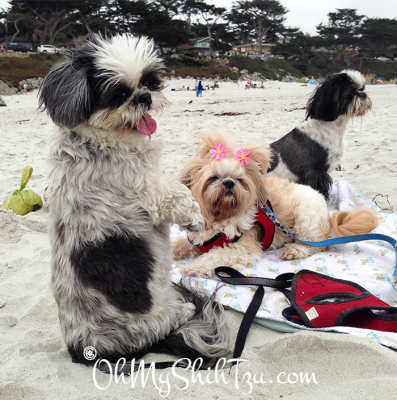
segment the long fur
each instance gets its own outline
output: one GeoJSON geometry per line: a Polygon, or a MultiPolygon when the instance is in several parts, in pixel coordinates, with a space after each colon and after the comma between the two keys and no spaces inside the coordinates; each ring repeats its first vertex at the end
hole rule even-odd
{"type": "Polygon", "coordinates": [[[153,43],[147,39],[124,35],[106,40],[96,35],[87,46],[67,52],[65,60],[51,70],[43,82],[40,91],[40,104],[49,114],[56,126],[50,138],[50,160],[51,168],[47,198],[50,213],[49,227],[52,249],[52,287],[58,307],[62,332],[69,352],[75,361],[86,362],[83,352],[88,345],[96,348],[97,358],[116,360],[121,357],[138,357],[150,349],[163,349],[185,357],[202,357],[207,360],[226,355],[229,349],[229,335],[221,307],[208,297],[204,291],[193,289],[186,283],[173,284],[170,276],[172,253],[169,235],[169,223],[177,223],[188,229],[199,230],[204,226],[199,206],[187,188],[179,182],[163,175],[160,163],[163,144],[157,140],[149,140],[146,135],[155,129],[155,123],[149,113],[159,111],[168,104],[161,91],[163,83],[160,73],[163,63],[153,51],[153,43]],[[148,126],[144,135],[139,130],[142,123],[148,126]]]}
{"type": "Polygon", "coordinates": [[[358,71],[344,70],[339,73],[331,75],[321,84],[317,87],[308,102],[307,106],[306,119],[285,136],[270,145],[273,156],[272,164],[268,171],[268,176],[278,176],[302,184],[307,185],[317,190],[327,199],[332,181],[330,174],[340,162],[343,152],[343,137],[348,121],[353,117],[364,116],[372,107],[372,103],[365,91],[365,79],[358,71]]]}
{"type": "Polygon", "coordinates": [[[351,211],[341,211],[332,213],[331,217],[331,221],[332,227],[335,231],[334,236],[339,236],[339,237],[355,235],[359,234],[363,232],[369,232],[380,223],[380,215],[374,210],[367,208],[359,207],[351,211]]]}
{"type": "MultiPolygon", "coordinates": [[[[189,257],[199,257],[182,268],[182,273],[192,274],[207,278],[213,276],[214,270],[217,266],[228,266],[239,270],[257,262],[262,258],[263,251],[258,240],[258,227],[254,224],[258,206],[263,205],[269,199],[276,214],[287,228],[299,239],[306,241],[318,241],[327,239],[331,236],[343,236],[369,232],[379,224],[379,213],[365,208],[359,208],[349,212],[337,212],[330,216],[325,199],[319,192],[306,185],[300,185],[278,177],[266,178],[266,171],[271,159],[270,150],[259,144],[243,146],[251,151],[252,161],[243,167],[234,157],[237,147],[234,140],[218,130],[202,135],[203,142],[198,151],[197,157],[189,161],[182,172],[182,182],[189,188],[200,205],[205,222],[205,229],[199,232],[188,232],[186,236],[182,234],[173,239],[174,259],[189,257]],[[203,253],[194,245],[201,245],[220,232],[224,233],[229,238],[240,237],[239,241],[220,247],[214,247],[207,253],[203,253]],[[213,145],[222,143],[228,150],[227,156],[219,161],[210,159],[209,151],[213,145]],[[224,181],[233,181],[235,185],[230,193],[225,192],[224,181]],[[223,207],[224,201],[230,207],[223,207]]],[[[268,250],[282,248],[281,258],[286,260],[305,258],[319,251],[319,247],[310,247],[293,240],[277,228],[272,243],[268,250]]]]}

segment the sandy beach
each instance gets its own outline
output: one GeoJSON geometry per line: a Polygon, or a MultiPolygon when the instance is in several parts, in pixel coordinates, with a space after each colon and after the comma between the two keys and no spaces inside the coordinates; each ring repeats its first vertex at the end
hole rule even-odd
{"type": "MultiPolygon", "coordinates": [[[[307,331],[283,334],[254,323],[249,334],[243,356],[247,361],[217,377],[212,371],[193,376],[191,371],[176,371],[177,376],[169,369],[156,372],[156,379],[150,378],[144,386],[138,378],[134,386],[128,377],[117,383],[98,371],[94,377],[92,368],[72,363],[61,335],[56,305],[51,292],[50,247],[46,227],[49,212],[44,208],[21,218],[0,208],[0,399],[117,399],[157,399],[163,397],[174,399],[314,399],[373,399],[394,398],[397,378],[397,353],[371,339],[342,334],[307,331]],[[306,373],[316,380],[302,383],[294,378],[306,373]]],[[[313,90],[313,85],[267,81],[264,89],[244,89],[244,83],[219,83],[219,89],[207,91],[198,99],[193,91],[170,91],[184,87],[193,87],[193,80],[171,80],[164,92],[171,105],[160,114],[153,115],[159,125],[154,140],[161,139],[165,144],[163,172],[177,176],[184,163],[195,154],[199,131],[221,128],[238,139],[239,143],[271,143],[293,129],[304,117],[306,103],[313,90]]],[[[397,115],[396,111],[397,85],[367,86],[367,92],[373,103],[373,109],[366,117],[353,119],[349,124],[344,139],[345,152],[341,162],[341,170],[332,172],[333,181],[346,180],[366,197],[377,204],[384,214],[397,213],[397,115]]],[[[35,170],[27,187],[42,196],[47,184],[48,167],[46,138],[52,123],[47,115],[37,111],[37,91],[26,95],[2,96],[8,107],[0,107],[0,204],[18,188],[24,168],[29,165],[35,170]]],[[[236,336],[243,314],[227,310],[232,337],[236,336]]],[[[145,362],[174,360],[169,356],[149,354],[145,362]]]]}

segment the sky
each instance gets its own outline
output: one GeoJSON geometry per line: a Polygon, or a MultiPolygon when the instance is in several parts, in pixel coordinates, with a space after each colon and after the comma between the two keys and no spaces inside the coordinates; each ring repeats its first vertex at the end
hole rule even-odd
{"type": "MultiPolygon", "coordinates": [[[[327,13],[333,12],[338,8],[349,8],[356,9],[358,14],[367,16],[373,18],[397,18],[397,0],[314,0],[279,0],[280,3],[290,11],[286,15],[286,25],[292,27],[297,27],[305,33],[312,35],[316,35],[316,26],[321,23],[328,24],[327,13]]],[[[233,1],[227,0],[206,0],[207,3],[230,9],[233,1]]],[[[8,6],[7,0],[0,0],[0,8],[8,6]]]]}
{"type": "MultiPolygon", "coordinates": [[[[286,15],[286,26],[293,27],[298,27],[302,31],[314,36],[317,32],[315,27],[321,23],[327,24],[328,20],[327,13],[334,12],[338,8],[347,8],[356,9],[359,15],[365,15],[371,18],[397,18],[397,0],[307,0],[277,0],[290,11],[286,15]]],[[[206,0],[207,3],[230,9],[234,1],[224,0],[206,0]]]]}

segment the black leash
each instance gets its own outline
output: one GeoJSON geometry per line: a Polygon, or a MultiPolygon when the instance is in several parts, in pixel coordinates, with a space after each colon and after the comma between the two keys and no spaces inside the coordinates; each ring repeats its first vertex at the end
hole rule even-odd
{"type": "MultiPolygon", "coordinates": [[[[215,269],[215,275],[222,281],[229,284],[238,285],[249,285],[258,286],[258,287],[248,308],[245,313],[237,335],[233,356],[234,360],[240,358],[244,348],[249,330],[260,307],[265,293],[264,286],[277,289],[289,297],[289,291],[287,288],[291,287],[293,273],[287,273],[279,275],[276,279],[263,278],[259,277],[247,277],[236,270],[229,267],[222,266],[215,269]]],[[[237,361],[233,361],[232,365],[236,365],[237,361]]]]}
{"type": "MultiPolygon", "coordinates": [[[[262,303],[265,292],[264,287],[269,287],[277,289],[289,298],[289,291],[287,288],[291,287],[291,284],[294,273],[287,273],[279,275],[276,279],[263,278],[259,277],[247,277],[236,270],[229,267],[222,266],[215,269],[215,275],[223,282],[235,285],[250,285],[258,287],[246,312],[241,323],[236,339],[233,355],[233,360],[240,358],[245,346],[246,341],[250,328],[259,309],[262,303]]],[[[112,363],[97,366],[98,369],[106,373],[110,373],[108,366],[110,364],[112,369],[111,373],[119,374],[123,373],[127,375],[137,371],[142,365],[136,362],[135,364],[127,363],[121,366],[116,363],[112,363]]],[[[145,364],[144,363],[143,368],[149,368],[153,365],[157,369],[163,369],[175,366],[186,369],[189,365],[179,362],[154,362],[145,364]]],[[[197,370],[208,370],[199,365],[197,370]]],[[[233,361],[232,366],[236,365],[238,361],[233,361]]]]}

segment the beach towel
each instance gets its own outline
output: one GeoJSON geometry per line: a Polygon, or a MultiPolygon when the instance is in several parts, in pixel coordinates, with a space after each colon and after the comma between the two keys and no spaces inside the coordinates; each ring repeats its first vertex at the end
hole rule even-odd
{"type": "MultiPolygon", "coordinates": [[[[279,257],[281,250],[265,251],[262,258],[257,264],[248,266],[240,272],[244,275],[270,278],[274,279],[279,274],[290,272],[296,273],[304,269],[321,273],[331,277],[355,282],[362,286],[381,300],[392,306],[397,306],[397,279],[393,275],[395,263],[395,252],[389,243],[377,240],[371,240],[330,246],[323,252],[319,252],[305,259],[284,261],[279,257]]],[[[319,329],[306,328],[285,319],[282,315],[282,310],[290,306],[288,299],[279,291],[266,287],[264,299],[254,321],[270,328],[286,332],[294,332],[299,329],[340,332],[370,338],[386,346],[397,349],[397,333],[393,333],[347,327],[335,327],[319,329]]],[[[379,211],[377,206],[361,194],[359,190],[345,181],[338,181],[332,187],[329,203],[329,208],[345,211],[353,209],[358,206],[370,207],[379,211]]],[[[226,307],[243,313],[247,310],[257,286],[237,286],[225,284],[218,290],[217,299],[226,307]]],[[[382,223],[371,233],[380,233],[397,239],[397,214],[382,214],[382,223]]],[[[219,280],[215,277],[211,279],[193,279],[198,284],[202,284],[210,295],[219,284],[219,280]]],[[[173,273],[173,279],[176,283],[181,277],[179,270],[182,266],[193,261],[195,259],[185,259],[174,263],[173,273]]],[[[178,226],[174,225],[171,231],[171,237],[180,234],[178,226]]]]}

